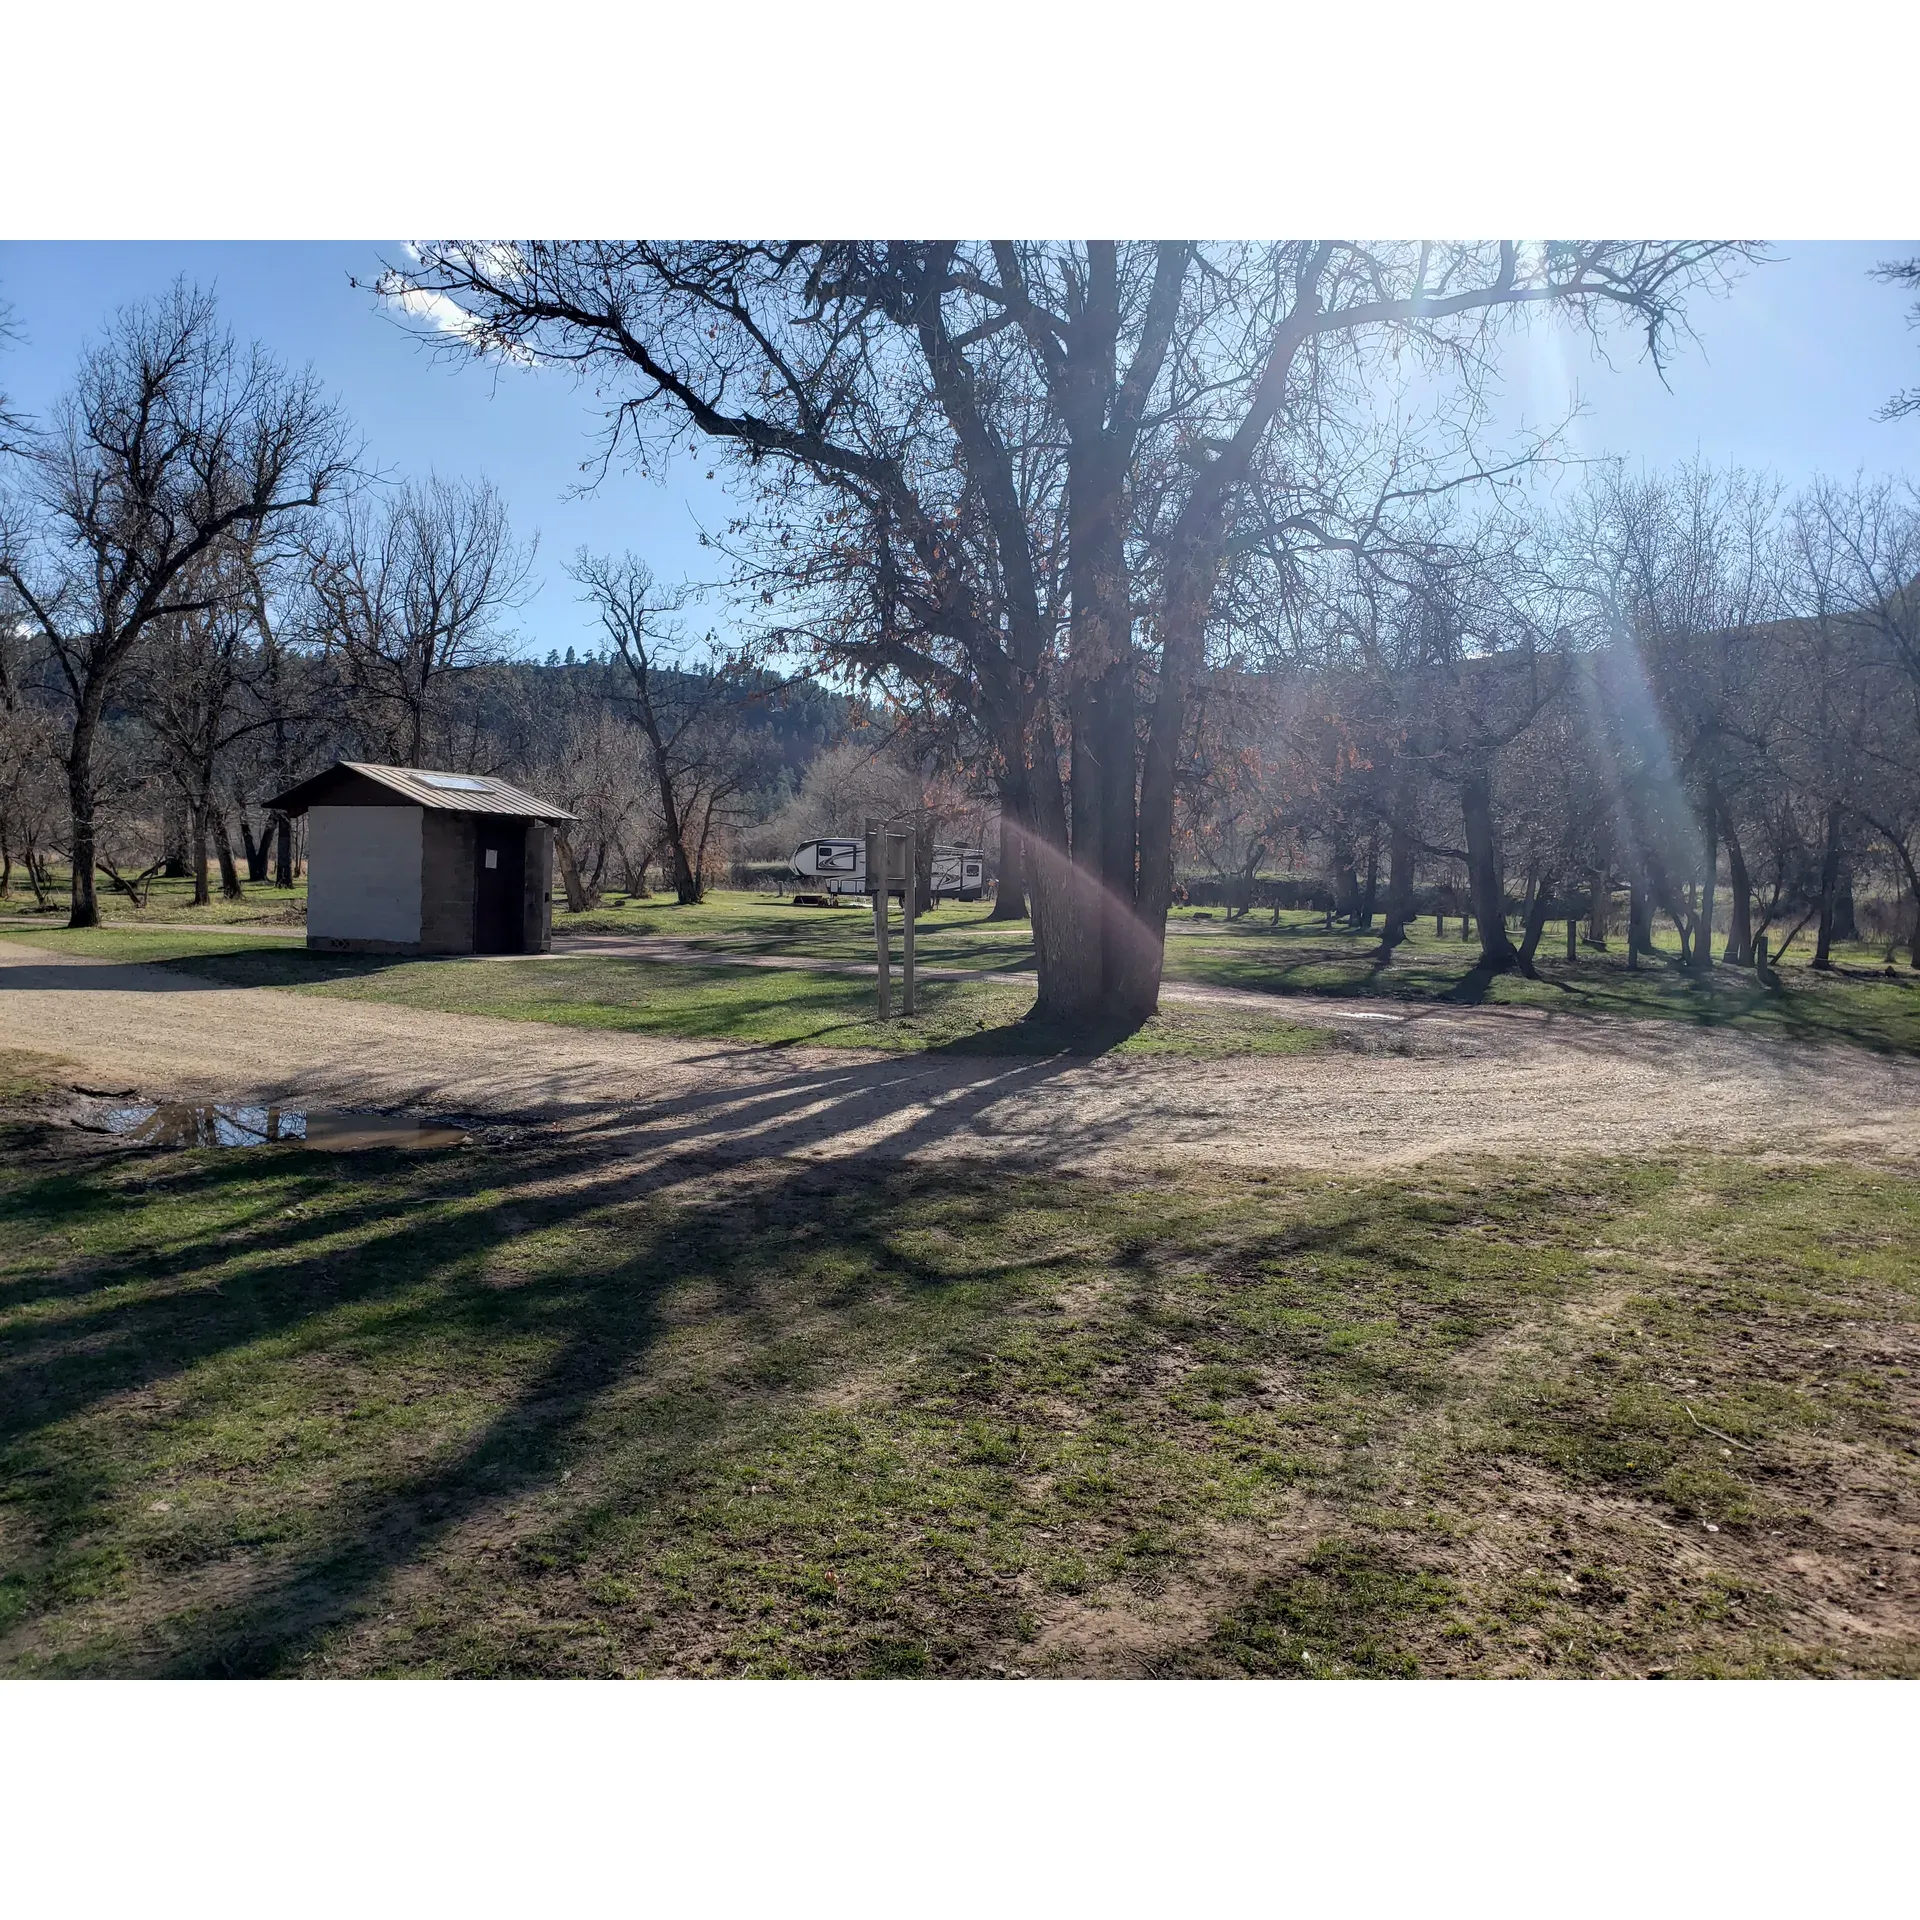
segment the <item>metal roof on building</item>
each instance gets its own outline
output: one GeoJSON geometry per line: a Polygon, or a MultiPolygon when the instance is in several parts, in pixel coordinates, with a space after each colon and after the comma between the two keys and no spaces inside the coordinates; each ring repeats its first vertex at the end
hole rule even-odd
{"type": "Polygon", "coordinates": [[[266,803],[271,810],[292,815],[325,802],[327,790],[338,785],[342,775],[356,775],[396,793],[408,803],[430,809],[469,814],[480,813],[553,821],[572,821],[577,817],[566,810],[490,776],[342,761],[266,803]]]}

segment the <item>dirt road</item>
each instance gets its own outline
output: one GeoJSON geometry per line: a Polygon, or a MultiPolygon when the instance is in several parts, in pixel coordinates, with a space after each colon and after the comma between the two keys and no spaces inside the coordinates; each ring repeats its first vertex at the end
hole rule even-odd
{"type": "Polygon", "coordinates": [[[1277,1013],[1336,1027],[1344,1042],[1328,1053],[1218,1061],[1168,1057],[953,1059],[796,1049],[766,1050],[415,1010],[280,991],[220,987],[163,969],[81,960],[9,942],[0,949],[0,1045],[62,1056],[86,1086],[178,1097],[396,1108],[544,1122],[599,1135],[611,1150],[722,1155],[996,1155],[1049,1164],[1108,1167],[1194,1157],[1222,1163],[1356,1169],[1477,1153],[1569,1155],[1731,1145],[1798,1153],[1867,1150],[1920,1159],[1920,1064],[1839,1048],[1788,1045],[1661,1022],[1577,1020],[1499,1009],[1353,1007],[1290,997],[1277,1013]]]}

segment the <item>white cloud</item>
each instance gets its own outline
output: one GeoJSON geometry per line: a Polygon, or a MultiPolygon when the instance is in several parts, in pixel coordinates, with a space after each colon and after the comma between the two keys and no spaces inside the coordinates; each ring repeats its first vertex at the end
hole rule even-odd
{"type": "MultiPolygon", "coordinates": [[[[486,341],[482,322],[447,293],[413,285],[404,273],[389,270],[375,283],[379,296],[405,313],[484,352],[490,351],[515,364],[531,367],[538,364],[537,356],[525,346],[500,347],[486,341]]],[[[497,271],[514,263],[510,250],[497,246],[486,250],[481,259],[489,270],[497,271]]],[[[409,242],[404,250],[416,264],[422,258],[417,248],[409,242]]]]}
{"type": "Polygon", "coordinates": [[[408,315],[427,320],[438,330],[470,338],[476,330],[476,321],[447,294],[406,285],[394,277],[380,287],[381,295],[408,315]]]}

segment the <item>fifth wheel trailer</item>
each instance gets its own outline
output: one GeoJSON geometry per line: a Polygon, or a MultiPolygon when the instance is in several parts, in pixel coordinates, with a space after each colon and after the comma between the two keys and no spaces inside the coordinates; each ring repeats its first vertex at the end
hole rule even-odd
{"type": "MultiPolygon", "coordinates": [[[[805,841],[791,857],[790,868],[801,880],[815,883],[810,891],[823,894],[864,896],[869,892],[865,840],[848,838],[805,841]]],[[[931,890],[933,897],[975,901],[982,896],[984,863],[983,849],[937,843],[932,851],[931,890]]]]}

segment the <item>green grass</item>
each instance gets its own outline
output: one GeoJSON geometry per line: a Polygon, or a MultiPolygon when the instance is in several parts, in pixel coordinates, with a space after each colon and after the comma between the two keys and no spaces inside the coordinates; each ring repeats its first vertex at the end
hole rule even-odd
{"type": "MultiPolygon", "coordinates": [[[[872,963],[875,947],[871,907],[864,904],[829,909],[798,908],[774,895],[715,890],[698,906],[682,907],[663,896],[575,916],[556,906],[553,919],[554,934],[609,933],[683,943],[707,952],[743,955],[782,955],[834,961],[872,963]]],[[[991,902],[941,906],[916,920],[916,951],[920,964],[981,971],[1030,969],[1034,961],[1031,928],[1026,921],[991,923],[991,902]]],[[[902,920],[897,906],[889,916],[894,954],[899,954],[902,920]]]]}
{"type": "Polygon", "coordinates": [[[1025,983],[990,980],[921,980],[915,1017],[877,1021],[872,978],[603,956],[413,961],[313,953],[276,937],[239,931],[202,934],[108,927],[11,934],[52,951],[171,967],[228,985],[288,989],[310,994],[570,1026],[763,1046],[833,1046],[895,1051],[943,1050],[998,1055],[1084,1050],[1207,1057],[1308,1052],[1333,1043],[1330,1034],[1256,1009],[1175,1004],[1134,1031],[1066,1034],[1028,1019],[1035,995],[1025,983]]]}
{"type": "MultiPolygon", "coordinates": [[[[1708,979],[1682,974],[1665,959],[1626,968],[1622,940],[1606,953],[1583,947],[1575,963],[1565,961],[1563,927],[1540,949],[1537,980],[1515,974],[1485,978],[1473,970],[1479,946],[1434,936],[1429,918],[1384,966],[1377,960],[1378,932],[1324,928],[1319,916],[1283,913],[1277,930],[1264,914],[1229,923],[1177,911],[1170,922],[1165,977],[1264,992],[1533,1007],[1562,1015],[1670,1019],[1797,1040],[1841,1041],[1885,1052],[1920,1053],[1920,977],[1904,967],[1889,977],[1880,948],[1850,947],[1835,950],[1840,972],[1822,975],[1806,964],[1812,947],[1804,940],[1782,970],[1780,991],[1768,991],[1745,969],[1716,967],[1708,979]]],[[[1678,946],[1668,933],[1662,943],[1671,954],[1678,946]]]]}
{"type": "Polygon", "coordinates": [[[1915,1615],[1874,1587],[1908,1545],[1919,1467],[1920,1229],[1912,1183],[1894,1170],[1704,1161],[1549,1170],[1482,1165],[1392,1179],[1038,1177],[989,1166],[767,1165],[723,1178],[651,1174],[538,1139],[439,1154],[161,1153],[44,1130],[16,1119],[0,1154],[0,1670],[15,1674],[914,1674],[1920,1673],[1915,1615]]]}
{"type": "MultiPolygon", "coordinates": [[[[1176,909],[1170,919],[1165,978],[1282,995],[1291,993],[1534,1007],[1560,1014],[1670,1019],[1804,1040],[1842,1041],[1886,1052],[1920,1053],[1920,976],[1903,966],[1888,978],[1883,949],[1854,946],[1838,949],[1839,973],[1819,974],[1810,968],[1811,940],[1802,937],[1782,971],[1782,990],[1770,993],[1746,970],[1717,967],[1705,981],[1658,960],[1627,969],[1621,940],[1605,953],[1584,947],[1575,963],[1565,962],[1563,928],[1556,923],[1540,951],[1537,980],[1512,975],[1486,980],[1473,971],[1478,944],[1459,942],[1456,919],[1442,938],[1422,919],[1388,965],[1377,963],[1378,932],[1324,928],[1320,916],[1307,913],[1259,914],[1229,922],[1217,911],[1176,909]]],[[[710,951],[864,961],[872,956],[872,920],[865,910],[799,910],[763,895],[716,893],[698,908],[651,900],[578,917],[555,913],[556,933],[588,929],[675,940],[710,951]]],[[[943,908],[921,927],[917,947],[924,964],[997,970],[1031,968],[1033,947],[1027,922],[989,923],[989,904],[943,908]]],[[[1656,937],[1669,954],[1677,952],[1677,938],[1663,925],[1656,937]]]]}
{"type": "Polygon", "coordinates": [[[223,962],[232,956],[259,953],[304,956],[305,948],[283,936],[233,927],[182,932],[137,925],[110,924],[99,928],[77,930],[43,924],[24,928],[0,921],[0,941],[31,945],[51,952],[87,958],[145,964],[190,961],[223,962]]]}
{"type": "MultiPolygon", "coordinates": [[[[1568,964],[1559,923],[1541,947],[1537,980],[1509,974],[1488,980],[1473,970],[1477,944],[1460,942],[1455,919],[1441,938],[1423,918],[1388,964],[1379,963],[1375,932],[1325,928],[1319,916],[1298,911],[1226,921],[1219,910],[1176,909],[1170,919],[1165,978],[1260,992],[1532,1007],[1562,1015],[1669,1019],[1796,1040],[1845,1042],[1885,1053],[1920,1054],[1920,975],[1903,965],[1889,971],[1884,949],[1857,945],[1837,949],[1835,974],[1812,970],[1810,938],[1800,939],[1771,992],[1746,970],[1717,967],[1705,981],[1657,960],[1628,969],[1620,939],[1605,953],[1586,947],[1568,964]]],[[[620,934],[725,955],[869,963],[874,949],[869,909],[800,909],[773,895],[716,890],[698,907],[681,907],[662,895],[572,915],[555,906],[555,934],[620,934]]],[[[770,988],[736,996],[726,989],[688,1013],[685,1032],[722,1036],[737,1005],[744,1038],[779,1044],[801,1037],[809,1020],[825,1021],[820,1044],[928,1045],[909,1031],[853,1036],[852,1003],[830,994],[787,1019],[776,1010],[784,996],[811,1001],[806,990],[770,988]]],[[[991,903],[943,906],[919,922],[917,949],[922,965],[980,973],[1031,972],[1034,952],[1027,922],[990,922],[991,903]]],[[[217,928],[296,923],[304,917],[304,879],[290,895],[269,887],[250,887],[246,901],[190,908],[190,881],[156,882],[149,908],[137,913],[119,896],[101,895],[110,930],[132,930],[175,921],[217,928]]],[[[934,1044],[1008,1024],[1004,994],[975,999],[946,994],[933,1017],[934,1044]]],[[[0,903],[0,930],[41,941],[65,914],[34,914],[30,895],[0,903]]],[[[176,957],[163,944],[148,951],[111,948],[117,958],[176,957]]],[[[1217,1050],[1229,1036],[1216,1018],[1203,1051],[1217,1050]]],[[[1662,923],[1655,937],[1669,955],[1678,950],[1675,935],[1662,923]]],[[[609,1024],[627,1023],[633,1001],[622,991],[613,1003],[630,1009],[609,1024]]],[[[1266,1030],[1250,1019],[1239,1026],[1250,1038],[1266,1030]]],[[[570,990],[558,997],[576,1009],[582,998],[570,990]]],[[[891,920],[897,957],[900,921],[891,920]]]]}
{"type": "MultiPolygon", "coordinates": [[[[192,879],[154,879],[144,907],[136,907],[126,896],[112,891],[102,877],[98,899],[105,924],[126,927],[172,923],[219,926],[253,923],[279,925],[304,924],[307,882],[302,874],[288,890],[265,883],[245,883],[244,897],[236,902],[219,898],[217,870],[212,880],[215,898],[203,906],[192,905],[192,879]]],[[[16,868],[9,896],[0,899],[0,928],[15,923],[37,927],[64,925],[69,910],[69,880],[65,868],[56,868],[47,911],[40,910],[20,868],[16,868]]]]}
{"type": "MultiPolygon", "coordinates": [[[[1745,970],[1717,967],[1706,981],[1656,960],[1628,970],[1622,953],[1586,950],[1570,965],[1558,940],[1543,946],[1538,979],[1475,973],[1476,945],[1435,936],[1425,921],[1383,966],[1374,933],[1324,928],[1316,915],[1284,914],[1277,929],[1265,915],[1231,922],[1177,910],[1169,924],[1166,979],[1265,993],[1531,1007],[1576,1019],[1595,1015],[1680,1021],[1801,1041],[1843,1042],[1886,1053],[1920,1054],[1920,974],[1886,971],[1877,950],[1842,948],[1836,973],[1815,973],[1804,941],[1770,991],[1745,970]]],[[[517,970],[479,985],[432,962],[433,977],[391,963],[311,959],[287,944],[287,965],[231,974],[245,983],[311,985],[327,971],[363,982],[349,991],[416,1004],[759,1043],[923,1047],[997,1033],[1001,1050],[1056,1045],[1057,1037],[1012,1030],[1032,1001],[1030,988],[999,980],[921,983],[926,1015],[918,1025],[880,1027],[865,1016],[871,982],[597,957],[536,962],[540,975],[517,970]]],[[[872,920],[862,910],[797,910],[762,895],[717,894],[695,909],[655,901],[591,916],[556,915],[556,932],[618,924],[639,940],[671,941],[716,954],[870,963],[872,920]]],[[[70,935],[44,921],[0,924],[0,935],[115,958],[218,964],[229,951],[269,949],[274,939],[223,928],[197,940],[123,924],[70,935]]],[[[989,923],[987,905],[945,909],[917,940],[922,965],[984,973],[1030,973],[1033,952],[1026,923],[989,923]]],[[[1133,1050],[1290,1051],[1316,1043],[1254,1011],[1209,1009],[1205,1017],[1173,1002],[1133,1050]]]]}

